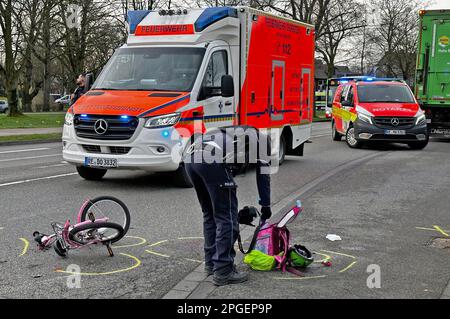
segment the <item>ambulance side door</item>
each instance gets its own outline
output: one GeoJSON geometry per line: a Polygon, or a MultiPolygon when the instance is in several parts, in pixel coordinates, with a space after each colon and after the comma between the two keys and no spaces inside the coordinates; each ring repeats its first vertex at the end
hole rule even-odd
{"type": "Polygon", "coordinates": [[[341,133],[345,133],[343,131],[342,106],[341,103],[345,95],[346,91],[347,89],[348,91],[348,86],[339,86],[337,89],[333,98],[332,112],[334,121],[335,121],[336,130],[341,133]]]}
{"type": "Polygon", "coordinates": [[[353,84],[348,84],[346,92],[345,90],[345,95],[342,95],[343,99],[341,99],[342,117],[342,121],[343,127],[342,125],[343,132],[345,132],[346,133],[351,121],[352,115],[354,111],[354,93],[353,84]]]}
{"type": "Polygon", "coordinates": [[[209,55],[207,65],[203,77],[202,83],[197,100],[203,106],[204,112],[204,125],[207,130],[217,127],[232,125],[234,116],[234,97],[223,98],[221,94],[221,80],[223,75],[231,74],[231,64],[230,53],[227,47],[223,47],[217,47],[211,50],[209,55]]]}

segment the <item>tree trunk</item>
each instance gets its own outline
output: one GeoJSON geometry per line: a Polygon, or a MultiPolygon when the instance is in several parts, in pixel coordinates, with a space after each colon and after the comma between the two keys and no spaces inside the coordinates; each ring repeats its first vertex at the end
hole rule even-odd
{"type": "Polygon", "coordinates": [[[21,113],[18,108],[18,106],[17,83],[8,83],[6,89],[8,102],[9,112],[9,116],[16,116],[21,114],[21,113]]]}
{"type": "Polygon", "coordinates": [[[43,107],[42,111],[46,112],[50,111],[50,79],[49,64],[47,59],[44,64],[44,70],[43,79],[44,83],[43,90],[43,107]]]}

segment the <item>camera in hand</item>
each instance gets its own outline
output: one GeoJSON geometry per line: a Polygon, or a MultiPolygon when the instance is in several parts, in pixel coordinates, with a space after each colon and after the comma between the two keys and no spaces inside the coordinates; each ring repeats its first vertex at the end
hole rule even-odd
{"type": "Polygon", "coordinates": [[[259,212],[255,207],[251,206],[245,206],[245,207],[241,209],[238,213],[238,220],[239,224],[254,226],[252,223],[254,219],[258,217],[259,213],[259,212]]]}

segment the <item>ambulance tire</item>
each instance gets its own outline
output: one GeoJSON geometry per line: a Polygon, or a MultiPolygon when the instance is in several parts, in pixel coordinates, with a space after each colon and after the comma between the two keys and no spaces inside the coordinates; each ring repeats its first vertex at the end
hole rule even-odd
{"type": "Polygon", "coordinates": [[[172,173],[172,181],[175,186],[182,188],[191,188],[194,186],[193,185],[183,163],[180,163],[180,165],[178,169],[172,173]]]}
{"type": "Polygon", "coordinates": [[[350,125],[347,130],[345,138],[346,141],[348,146],[352,148],[361,148],[362,144],[362,143],[355,138],[355,133],[353,125],[350,125]]]}
{"type": "Polygon", "coordinates": [[[409,148],[413,150],[421,150],[425,148],[428,144],[428,139],[427,141],[413,142],[408,143],[409,148]]]}
{"type": "Polygon", "coordinates": [[[286,141],[284,135],[281,135],[280,138],[279,159],[279,165],[283,165],[281,164],[285,161],[286,151],[286,141]]]}
{"type": "Polygon", "coordinates": [[[341,134],[336,130],[336,126],[334,121],[333,120],[332,127],[332,140],[335,141],[341,141],[342,139],[342,134],[341,134]]]}
{"type": "Polygon", "coordinates": [[[90,181],[99,181],[103,178],[107,171],[107,169],[102,169],[87,167],[81,166],[77,166],[77,170],[79,175],[83,178],[90,181]]]}

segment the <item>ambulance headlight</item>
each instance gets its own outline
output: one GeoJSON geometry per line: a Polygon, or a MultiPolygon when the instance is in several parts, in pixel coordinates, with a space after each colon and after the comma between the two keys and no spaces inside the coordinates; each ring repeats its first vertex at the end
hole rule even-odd
{"type": "Polygon", "coordinates": [[[68,126],[71,126],[73,124],[73,120],[74,116],[72,113],[68,112],[67,112],[65,116],[64,124],[68,126]]]}
{"type": "Polygon", "coordinates": [[[176,124],[180,119],[181,115],[180,113],[171,113],[173,114],[169,114],[161,116],[152,117],[147,120],[145,124],[146,129],[147,128],[159,128],[172,126],[176,124]]]}
{"type": "Polygon", "coordinates": [[[422,124],[426,122],[426,118],[425,114],[421,114],[416,117],[415,125],[417,125],[422,124]]]}
{"type": "Polygon", "coordinates": [[[373,124],[372,119],[370,116],[360,113],[358,113],[358,119],[364,122],[371,124],[373,124]]]}

